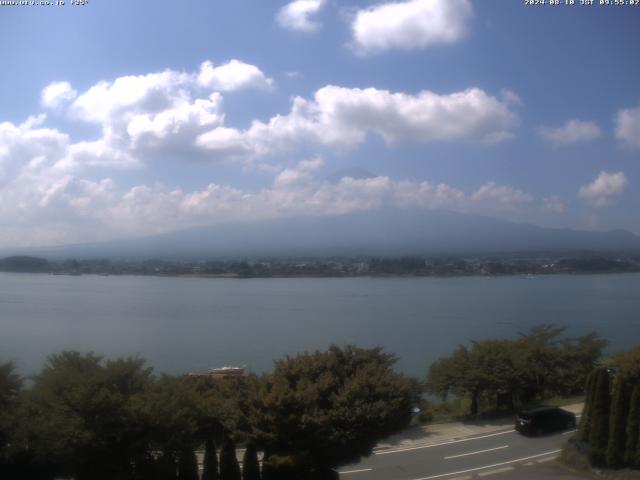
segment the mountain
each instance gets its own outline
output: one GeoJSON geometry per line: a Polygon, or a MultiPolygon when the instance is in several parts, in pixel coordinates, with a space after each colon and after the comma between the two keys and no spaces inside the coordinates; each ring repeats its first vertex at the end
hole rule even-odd
{"type": "Polygon", "coordinates": [[[485,254],[489,253],[587,251],[602,252],[640,252],[640,237],[623,230],[601,232],[543,228],[532,225],[515,223],[488,217],[444,211],[386,209],[328,217],[287,218],[251,223],[233,223],[197,228],[142,238],[89,244],[0,252],[6,254],[31,254],[49,258],[111,258],[115,257],[193,259],[226,257],[368,255],[485,254]]]}

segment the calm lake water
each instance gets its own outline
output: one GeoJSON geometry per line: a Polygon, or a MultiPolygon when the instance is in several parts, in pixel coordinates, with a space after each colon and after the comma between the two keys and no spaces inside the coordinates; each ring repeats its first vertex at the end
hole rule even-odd
{"type": "Polygon", "coordinates": [[[640,344],[640,274],[478,278],[227,279],[142,277],[60,276],[0,273],[0,361],[15,360],[21,373],[33,373],[41,367],[47,355],[66,349],[91,350],[107,356],[139,354],[159,371],[177,373],[227,365],[245,365],[255,373],[271,369],[275,358],[305,350],[322,349],[333,343],[353,343],[367,347],[380,345],[399,356],[398,369],[422,377],[431,361],[449,353],[459,343],[472,339],[514,336],[541,322],[566,325],[570,334],[584,334],[595,329],[610,341],[610,350],[619,350],[640,344]]]}

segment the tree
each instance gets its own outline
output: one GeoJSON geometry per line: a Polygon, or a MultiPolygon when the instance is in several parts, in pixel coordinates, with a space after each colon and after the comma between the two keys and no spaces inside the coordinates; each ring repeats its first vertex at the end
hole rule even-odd
{"type": "Polygon", "coordinates": [[[585,390],[585,402],[579,428],[579,437],[585,442],[589,441],[591,418],[591,412],[596,385],[597,371],[593,370],[587,378],[585,390]]]}
{"type": "Polygon", "coordinates": [[[629,415],[627,420],[626,441],[624,460],[625,465],[637,468],[640,467],[640,384],[637,384],[633,389],[630,401],[629,415]]]}
{"type": "Polygon", "coordinates": [[[50,357],[25,398],[24,414],[28,422],[25,428],[31,450],[38,453],[39,457],[54,463],[59,475],[75,476],[79,480],[131,475],[135,467],[135,459],[140,458],[146,453],[145,435],[139,417],[133,413],[132,406],[138,397],[143,394],[151,379],[151,371],[141,359],[128,358],[105,362],[93,353],[64,352],[50,357]]]}
{"type": "Polygon", "coordinates": [[[548,324],[533,328],[515,340],[492,340],[472,341],[470,346],[459,346],[451,356],[442,358],[432,364],[427,377],[427,390],[444,398],[450,393],[470,399],[470,415],[478,414],[480,399],[487,398],[498,410],[506,408],[512,411],[516,404],[526,404],[549,395],[564,395],[581,393],[587,376],[600,356],[606,342],[594,333],[576,338],[560,339],[565,329],[548,324]]]}
{"type": "Polygon", "coordinates": [[[183,377],[175,377],[164,375],[155,381],[150,387],[144,396],[140,397],[135,406],[136,415],[140,418],[148,439],[148,447],[153,451],[163,452],[167,456],[177,457],[185,450],[194,450],[202,444],[200,425],[202,414],[200,400],[192,382],[183,377]]]}
{"type": "Polygon", "coordinates": [[[194,451],[190,449],[183,449],[180,453],[178,459],[178,480],[199,480],[198,471],[197,459],[194,451]]]}
{"type": "Polygon", "coordinates": [[[8,469],[9,457],[8,445],[11,443],[11,439],[14,435],[17,424],[16,412],[17,410],[18,398],[22,388],[23,381],[21,377],[15,373],[15,367],[13,363],[0,364],[0,477],[4,477],[3,472],[8,469]]]}
{"type": "Polygon", "coordinates": [[[243,480],[259,480],[260,478],[259,461],[258,463],[257,449],[253,443],[249,443],[246,447],[243,458],[243,480]]]}
{"type": "Polygon", "coordinates": [[[626,441],[626,433],[630,395],[628,380],[622,375],[618,375],[615,381],[611,409],[609,428],[609,439],[606,458],[608,466],[614,468],[621,468],[624,464],[626,441]]]}
{"type": "Polygon", "coordinates": [[[391,369],[396,360],[394,356],[383,352],[381,348],[363,349],[352,346],[341,348],[332,345],[328,351],[302,354],[278,361],[272,374],[266,377],[263,389],[257,437],[269,453],[268,463],[288,464],[311,479],[313,472],[351,462],[363,455],[369,455],[378,440],[405,427],[411,419],[411,407],[417,396],[412,382],[391,369]]]}
{"type": "Polygon", "coordinates": [[[606,454],[608,442],[609,426],[610,400],[610,385],[609,372],[605,367],[598,370],[595,383],[596,385],[592,401],[591,418],[591,424],[589,437],[588,454],[589,460],[592,465],[600,467],[606,466],[606,454]]]}
{"type": "Polygon", "coordinates": [[[218,462],[216,450],[215,443],[212,437],[208,436],[205,442],[205,451],[204,456],[203,467],[202,480],[219,480],[218,466],[218,462]]]}
{"type": "Polygon", "coordinates": [[[229,436],[225,436],[225,439],[222,444],[220,462],[220,480],[241,480],[241,473],[236,454],[235,444],[229,436]]]}

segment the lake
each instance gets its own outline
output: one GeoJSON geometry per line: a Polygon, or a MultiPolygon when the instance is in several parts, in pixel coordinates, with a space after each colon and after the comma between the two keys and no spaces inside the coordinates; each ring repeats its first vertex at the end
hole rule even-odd
{"type": "Polygon", "coordinates": [[[91,350],[106,356],[141,355],[158,371],[173,373],[202,370],[223,365],[245,365],[254,373],[271,369],[274,359],[301,351],[326,348],[330,343],[352,343],[366,347],[380,345],[399,356],[398,369],[423,378],[431,361],[450,353],[456,345],[472,339],[512,337],[539,323],[554,323],[566,326],[572,336],[597,331],[609,340],[611,352],[640,344],[640,274],[518,277],[414,278],[232,279],[113,276],[60,276],[0,273],[0,361],[14,360],[22,374],[38,372],[47,355],[66,349],[91,350]]]}

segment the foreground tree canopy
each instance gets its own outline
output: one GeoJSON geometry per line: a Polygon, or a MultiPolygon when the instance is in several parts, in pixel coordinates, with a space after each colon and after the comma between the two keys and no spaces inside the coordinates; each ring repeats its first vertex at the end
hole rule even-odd
{"type": "Polygon", "coordinates": [[[244,461],[246,479],[259,478],[257,451],[266,452],[268,468],[277,478],[322,478],[335,466],[368,454],[381,438],[406,426],[410,419],[410,407],[417,393],[413,382],[392,370],[395,358],[378,348],[368,350],[349,346],[282,359],[272,373],[259,377],[253,375],[216,381],[206,378],[158,376],[139,358],[104,359],[91,353],[66,352],[51,356],[28,390],[24,390],[22,381],[11,364],[0,365],[0,479],[48,479],[60,477],[92,480],[131,479],[198,479],[195,450],[205,450],[205,479],[240,480],[241,472],[235,452],[237,443],[247,445],[244,461]]]}
{"type": "Polygon", "coordinates": [[[378,348],[369,350],[352,347],[341,349],[332,346],[328,351],[289,357],[277,362],[273,372],[264,383],[259,427],[262,443],[269,454],[269,462],[275,465],[287,465],[294,468],[315,471],[327,466],[336,466],[356,460],[361,456],[370,454],[379,439],[406,427],[410,421],[412,403],[417,400],[418,392],[411,380],[391,370],[396,358],[378,348]]]}
{"type": "Polygon", "coordinates": [[[591,372],[600,358],[606,341],[595,333],[575,338],[563,338],[564,328],[548,325],[534,327],[527,333],[514,340],[491,340],[473,341],[469,346],[461,345],[449,356],[438,360],[429,368],[426,385],[429,391],[444,398],[451,394],[470,399],[470,415],[479,414],[481,402],[497,410],[504,409],[513,410],[516,405],[523,405],[552,395],[567,396],[582,393],[587,375],[591,372]]]}

